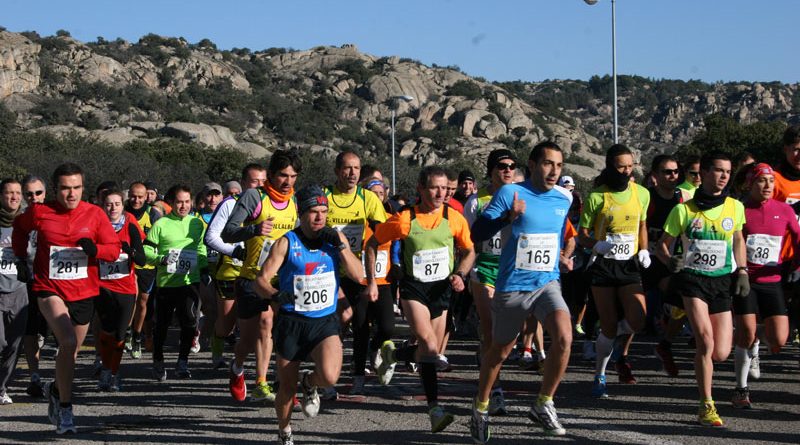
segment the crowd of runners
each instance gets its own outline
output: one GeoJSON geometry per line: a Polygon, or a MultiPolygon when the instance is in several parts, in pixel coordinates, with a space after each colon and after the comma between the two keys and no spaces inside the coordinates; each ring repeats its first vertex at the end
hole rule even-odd
{"type": "Polygon", "coordinates": [[[631,149],[619,144],[608,148],[604,169],[582,196],[572,177],[562,175],[565,155],[556,143],[540,142],[523,161],[504,148],[489,152],[484,178],[431,165],[420,170],[414,197],[392,195],[380,171],[364,164],[354,151],[342,150],[334,162],[335,184],[294,187],[304,168],[294,151],[277,150],[266,165],[247,164],[237,180],[207,183],[200,191],[174,184],[162,195],[151,182],[102,183],[92,198],[84,191],[84,170],[71,162],[60,165],[48,180],[34,176],[0,181],[0,231],[3,235],[0,277],[0,406],[13,404],[9,380],[28,377],[27,395],[48,400],[48,417],[58,434],[77,433],[71,401],[77,355],[91,329],[99,391],[124,391],[124,361],[151,359],[154,380],[192,379],[192,353],[210,347],[212,368],[229,373],[229,393],[234,400],[275,403],[279,444],[293,444],[291,413],[316,417],[322,400],[335,399],[344,356],[342,337],[352,334],[351,395],[365,394],[365,375],[375,373],[380,384],[390,386],[398,361],[419,374],[432,432],[443,431],[455,417],[438,399],[438,374],[451,368],[446,355],[449,336],[464,325],[469,314],[477,315],[479,344],[475,352],[479,373],[468,433],[477,444],[491,440],[491,416],[507,414],[500,369],[513,352],[524,369],[536,369],[543,375],[528,416],[549,435],[565,435],[552,400],[569,363],[573,341],[583,339],[582,356],[595,361],[594,377],[586,382],[586,397],[608,398],[607,369],[610,361],[621,383],[637,382],[627,353],[638,332],[661,335],[654,352],[668,376],[679,374],[670,347],[680,332],[691,332],[698,397],[696,420],[705,427],[723,426],[713,398],[714,364],[734,355],[735,380],[733,407],[751,408],[749,380],[760,378],[759,348],[778,354],[800,327],[800,254],[800,126],[791,126],[784,134],[779,164],[772,166],[745,155],[735,163],[722,151],[679,160],[670,155],[655,156],[640,185],[635,182],[636,159],[631,149]],[[57,351],[54,374],[45,380],[39,366],[39,349],[52,332],[57,351]],[[179,334],[177,362],[165,364],[164,348],[172,324],[177,321],[179,334]],[[411,336],[402,342],[394,330],[400,316],[409,325],[411,336]],[[255,382],[245,381],[247,357],[254,358],[255,382]],[[25,356],[27,372],[16,371],[19,356],[25,356]]]}

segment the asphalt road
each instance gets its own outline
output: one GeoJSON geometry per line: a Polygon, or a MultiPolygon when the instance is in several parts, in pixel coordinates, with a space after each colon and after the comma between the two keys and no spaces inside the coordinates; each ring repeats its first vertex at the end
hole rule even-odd
{"type": "MultiPolygon", "coordinates": [[[[655,338],[640,337],[634,344],[631,357],[638,384],[619,385],[612,366],[609,372],[609,400],[597,400],[589,397],[593,365],[581,359],[581,344],[576,341],[568,370],[554,401],[568,435],[562,438],[547,437],[526,416],[542,378],[531,371],[521,371],[514,363],[507,363],[502,378],[510,414],[493,418],[492,444],[517,444],[539,442],[610,444],[614,443],[667,444],[800,444],[800,375],[797,346],[788,346],[780,355],[761,355],[762,379],[749,382],[755,410],[736,410],[729,404],[734,385],[732,356],[716,368],[714,396],[727,427],[714,429],[696,425],[697,394],[692,365],[693,352],[683,340],[673,348],[682,373],[676,378],[666,377],[652,353],[655,338]]],[[[251,402],[237,403],[228,395],[226,371],[211,370],[208,350],[191,356],[192,380],[175,380],[172,375],[165,383],[155,383],[150,374],[149,352],[139,361],[123,360],[123,391],[119,393],[98,393],[91,375],[93,354],[87,349],[79,355],[74,402],[78,436],[57,436],[46,418],[47,405],[24,394],[28,373],[21,369],[9,390],[15,404],[0,407],[0,443],[26,443],[143,444],[234,443],[238,445],[276,443],[276,421],[273,407],[251,402]]],[[[320,416],[307,420],[295,412],[293,426],[296,444],[418,444],[471,443],[468,433],[468,418],[477,378],[474,356],[476,341],[453,340],[448,353],[454,371],[440,374],[440,402],[456,414],[456,421],[442,433],[431,434],[422,389],[417,375],[399,371],[389,387],[380,387],[374,377],[367,377],[367,397],[355,398],[346,396],[351,383],[347,364],[337,387],[341,395],[338,401],[323,401],[320,416]]],[[[46,378],[52,378],[53,348],[44,350],[43,371],[46,378]]],[[[174,363],[176,353],[174,343],[167,353],[167,361],[174,363]]],[[[253,382],[252,363],[248,370],[248,383],[253,382]]],[[[174,331],[171,342],[178,341],[174,331]]],[[[345,363],[351,358],[346,350],[345,363]]]]}

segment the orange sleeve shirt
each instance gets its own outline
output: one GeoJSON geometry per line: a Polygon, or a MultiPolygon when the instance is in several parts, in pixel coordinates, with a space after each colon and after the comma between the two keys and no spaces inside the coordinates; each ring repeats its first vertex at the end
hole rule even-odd
{"type": "Polygon", "coordinates": [[[564,234],[564,241],[565,243],[571,239],[577,236],[578,233],[573,225],[569,219],[566,219],[566,222],[564,234]]]}
{"type": "MultiPolygon", "coordinates": [[[[394,215],[393,215],[385,222],[376,227],[374,237],[379,244],[383,244],[395,240],[401,240],[406,238],[409,234],[411,223],[411,214],[410,210],[406,209],[394,215]]],[[[469,225],[463,215],[451,208],[448,212],[448,221],[451,232],[455,241],[455,246],[464,249],[469,249],[474,247],[470,237],[469,225]]],[[[419,207],[415,205],[416,219],[419,225],[428,230],[437,227],[443,221],[443,207],[431,213],[424,213],[420,212],[419,207]]]]}
{"type": "MultiPolygon", "coordinates": [[[[773,198],[778,201],[785,202],[790,205],[800,202],[800,181],[792,181],[785,177],[780,172],[776,171],[774,172],[775,186],[773,194],[773,198]]],[[[794,245],[791,243],[784,243],[781,254],[782,261],[789,261],[793,259],[794,251],[794,245]]]]}

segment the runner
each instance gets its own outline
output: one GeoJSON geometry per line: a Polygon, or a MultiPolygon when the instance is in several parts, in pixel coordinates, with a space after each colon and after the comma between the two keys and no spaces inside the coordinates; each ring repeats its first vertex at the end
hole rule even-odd
{"type": "Polygon", "coordinates": [[[279,430],[278,435],[281,444],[293,444],[291,418],[293,399],[299,382],[302,394],[302,411],[308,418],[319,414],[320,402],[317,388],[334,386],[339,377],[342,364],[342,345],[339,335],[339,322],[336,315],[340,262],[350,280],[357,281],[363,276],[363,268],[359,260],[353,253],[344,234],[325,225],[329,202],[321,188],[312,184],[297,192],[297,202],[300,226],[286,233],[274,243],[256,282],[256,290],[263,297],[272,301],[273,310],[280,311],[275,327],[276,364],[281,384],[275,402],[279,430]],[[309,356],[315,365],[314,370],[302,370],[298,376],[300,366],[309,356]],[[279,285],[276,289],[271,282],[277,273],[279,285]]]}
{"type": "Polygon", "coordinates": [[[567,366],[571,349],[572,327],[568,306],[563,299],[558,281],[560,263],[571,268],[569,257],[561,253],[567,217],[572,197],[570,192],[556,185],[563,165],[562,150],[553,142],[544,142],[535,146],[530,154],[528,162],[530,177],[527,182],[505,186],[496,191],[491,201],[486,205],[473,226],[473,240],[477,242],[490,239],[503,228],[503,235],[494,297],[491,304],[491,318],[502,323],[493,324],[491,341],[481,361],[479,385],[470,422],[470,429],[473,440],[478,443],[485,443],[490,439],[489,418],[490,391],[504,361],[512,349],[527,317],[532,314],[543,324],[552,339],[547,358],[541,388],[536,402],[530,410],[529,417],[541,425],[547,434],[563,436],[566,432],[557,418],[553,397],[567,366]]]}
{"type": "MultiPolygon", "coordinates": [[[[480,334],[480,340],[479,358],[484,355],[492,343],[492,313],[491,309],[497,276],[501,249],[501,233],[498,231],[489,238],[476,245],[477,256],[474,267],[470,275],[470,286],[479,320],[480,334]]],[[[513,153],[506,149],[496,149],[489,153],[487,161],[487,177],[490,183],[470,196],[465,205],[465,217],[470,226],[480,217],[484,209],[489,203],[494,195],[502,186],[513,183],[514,173],[517,165],[513,153]]],[[[499,377],[492,382],[497,386],[493,388],[490,400],[489,415],[499,415],[508,413],[499,377]]]]}
{"type": "MultiPolygon", "coordinates": [[[[26,287],[28,292],[28,316],[23,343],[24,352],[30,375],[30,381],[26,389],[26,393],[33,398],[40,398],[45,396],[39,368],[40,354],[40,341],[43,343],[49,335],[50,331],[46,321],[40,311],[36,299],[31,290],[32,282],[28,282],[26,287]]],[[[46,195],[46,189],[44,180],[36,176],[29,175],[22,179],[23,192],[28,207],[32,207],[34,203],[44,203],[46,195]]],[[[29,267],[32,268],[36,249],[36,231],[31,231],[28,250],[29,267]]]]}
{"type": "Polygon", "coordinates": [[[22,213],[22,185],[14,179],[4,179],[0,184],[0,246],[2,254],[0,261],[0,405],[12,404],[13,400],[8,394],[8,386],[17,365],[19,347],[26,328],[28,313],[28,293],[25,284],[17,279],[17,273],[14,253],[11,247],[11,241],[14,219],[22,213]]]}
{"type": "Polygon", "coordinates": [[[255,290],[254,283],[274,242],[295,227],[297,219],[297,211],[294,199],[294,185],[303,166],[297,154],[286,150],[278,150],[272,155],[267,171],[267,179],[263,188],[247,190],[236,203],[222,231],[222,240],[227,243],[244,242],[246,254],[238,277],[235,282],[236,308],[240,337],[235,348],[235,359],[231,364],[229,387],[232,397],[239,402],[245,400],[247,391],[244,375],[244,362],[250,352],[255,352],[256,366],[256,388],[253,392],[253,398],[273,401],[275,396],[267,381],[269,361],[272,354],[272,336],[274,312],[266,301],[259,297],[255,290]]]}
{"type": "Polygon", "coordinates": [[[223,186],[224,193],[222,198],[227,198],[233,196],[237,196],[241,194],[243,189],[240,183],[236,181],[227,181],[223,186]]]}
{"type": "MultiPolygon", "coordinates": [[[[789,336],[788,316],[781,281],[782,260],[780,254],[783,244],[799,245],[800,237],[800,227],[791,207],[782,202],[771,199],[774,189],[774,172],[768,164],[762,163],[748,167],[746,183],[748,194],[745,203],[745,214],[746,222],[743,227],[750,281],[750,293],[746,297],[733,299],[735,318],[735,366],[736,386],[732,402],[735,408],[751,408],[747,380],[751,370],[751,362],[758,359],[759,342],[756,332],[756,315],[764,323],[764,334],[772,354],[778,354],[789,336]]],[[[796,267],[797,260],[792,261],[796,267]]],[[[754,376],[757,380],[760,375],[754,376]]]]}
{"type": "Polygon", "coordinates": [[[136,275],[132,264],[143,265],[146,261],[142,243],[144,235],[134,216],[123,210],[123,192],[113,189],[106,191],[103,200],[103,207],[120,241],[122,251],[117,259],[111,262],[100,261],[99,265],[100,281],[100,293],[95,303],[100,322],[100,331],[97,341],[97,348],[102,360],[102,368],[98,388],[102,391],[117,392],[122,388],[118,372],[124,350],[124,341],[126,332],[133,313],[136,297],[136,275]]]}
{"type": "Polygon", "coordinates": [[[55,201],[44,204],[35,204],[14,220],[12,239],[13,250],[18,259],[16,264],[19,281],[33,280],[32,292],[59,345],[55,368],[56,380],[45,388],[49,397],[48,416],[59,434],[76,433],[72,404],[72,386],[76,356],[82,345],[94,312],[94,299],[99,293],[98,260],[114,261],[119,255],[121,245],[108,220],[99,207],[80,201],[85,185],[82,169],[75,164],[66,163],[56,167],[52,178],[56,193],[55,201]],[[27,262],[30,232],[37,230],[37,246],[32,275],[27,262]]]}
{"type": "MultiPolygon", "coordinates": [[[[146,339],[143,330],[147,331],[152,343],[152,309],[148,315],[148,308],[153,309],[153,303],[149,298],[154,289],[156,274],[155,266],[147,264],[143,265],[135,265],[138,292],[131,327],[131,341],[130,354],[133,359],[141,359],[142,345],[146,339]]],[[[149,192],[145,183],[135,182],[128,187],[128,200],[125,207],[125,211],[133,215],[146,238],[153,225],[162,215],[158,209],[147,203],[149,192]]]]}
{"type": "MultiPolygon", "coordinates": [[[[244,243],[228,244],[222,241],[221,234],[239,197],[237,193],[223,200],[218,206],[207,228],[204,240],[208,248],[220,252],[221,256],[215,277],[217,301],[217,315],[211,342],[212,363],[216,369],[223,369],[229,366],[222,356],[226,338],[232,334],[236,322],[235,301],[235,280],[239,277],[245,254],[244,243]]],[[[261,165],[254,162],[245,166],[242,171],[242,184],[245,184],[246,190],[261,188],[266,180],[266,169],[261,165]]]]}
{"type": "MultiPolygon", "coordinates": [[[[376,225],[385,221],[387,217],[382,203],[376,195],[358,185],[361,167],[361,160],[355,152],[345,150],[337,154],[334,171],[337,179],[335,184],[325,189],[328,205],[327,224],[344,234],[348,240],[348,244],[357,258],[361,259],[365,238],[365,231],[374,230],[376,225]]],[[[387,287],[373,299],[366,298],[365,285],[356,280],[352,280],[345,276],[343,269],[340,274],[340,286],[352,311],[351,324],[353,332],[353,359],[352,374],[353,380],[351,394],[363,394],[364,390],[366,363],[370,342],[370,324],[374,325],[377,330],[372,349],[377,350],[382,343],[391,338],[394,328],[394,316],[391,297],[387,287]]],[[[375,266],[382,269],[382,284],[386,284],[385,277],[388,270],[388,261],[375,266]]],[[[391,243],[383,243],[380,250],[387,252],[391,243]]],[[[335,397],[331,394],[326,394],[327,399],[335,397]]]]}
{"type": "MultiPolygon", "coordinates": [[[[589,267],[594,301],[599,315],[601,331],[596,339],[595,376],[591,395],[598,398],[608,398],[606,386],[606,367],[614,349],[614,342],[617,335],[633,334],[644,327],[646,311],[645,302],[641,281],[640,269],[649,267],[651,260],[647,249],[648,241],[645,220],[650,198],[648,190],[631,181],[633,170],[633,154],[625,145],[617,144],[609,148],[606,157],[606,166],[596,181],[598,186],[589,194],[581,216],[579,242],[582,246],[594,250],[593,264],[589,267]],[[618,304],[622,307],[624,316],[621,321],[618,312],[618,304]]],[[[617,362],[617,368],[622,382],[635,384],[630,365],[623,354],[617,362]]]]}
{"type": "Polygon", "coordinates": [[[153,366],[154,377],[160,382],[167,380],[167,372],[164,366],[164,357],[163,350],[169,326],[175,313],[180,326],[179,352],[175,370],[175,377],[179,379],[191,379],[191,372],[188,366],[188,359],[198,322],[196,310],[200,302],[200,283],[208,285],[210,281],[205,244],[203,244],[204,225],[201,219],[190,215],[192,200],[190,187],[183,185],[178,185],[171,188],[175,198],[172,212],[159,219],[152,227],[144,242],[144,250],[149,264],[157,265],[156,324],[154,335],[153,366]]]}
{"type": "Polygon", "coordinates": [[[683,171],[685,180],[680,184],[677,187],[688,192],[690,197],[691,197],[696,189],[700,186],[702,179],[700,171],[700,158],[697,156],[688,156],[683,164],[683,171]]]}
{"type": "Polygon", "coordinates": [[[463,216],[443,204],[447,189],[447,173],[440,167],[430,166],[421,170],[417,185],[417,191],[420,197],[419,205],[407,207],[384,223],[377,226],[373,235],[367,243],[365,268],[368,282],[367,290],[371,299],[376,299],[379,291],[374,273],[378,246],[394,240],[403,240],[404,245],[402,253],[405,275],[400,284],[401,305],[417,344],[396,349],[391,339],[381,345],[381,363],[378,369],[378,376],[382,384],[389,384],[394,369],[390,366],[400,360],[419,363],[419,371],[428,404],[432,432],[440,432],[453,422],[454,416],[438,405],[438,388],[436,362],[445,328],[446,314],[452,292],[463,291],[467,275],[475,257],[467,223],[463,216]],[[456,248],[461,256],[460,262],[454,267],[456,248]]]}
{"type": "Polygon", "coordinates": [[[475,179],[475,175],[469,170],[463,170],[459,173],[458,180],[458,189],[453,197],[463,205],[466,205],[466,200],[478,191],[477,183],[475,179]]]}
{"type": "Polygon", "coordinates": [[[690,201],[674,206],[664,225],[664,233],[659,243],[659,257],[676,274],[671,277],[668,295],[682,298],[674,302],[685,310],[696,339],[695,372],[700,398],[698,420],[701,425],[718,427],[723,425],[712,398],[713,361],[724,361],[730,353],[732,344],[731,295],[735,298],[747,296],[750,292],[747,266],[732,267],[734,263],[740,265],[746,264],[745,242],[741,230],[745,220],[744,206],[739,202],[727,196],[725,189],[731,174],[731,161],[725,153],[713,152],[703,155],[700,164],[702,183],[690,201]],[[683,256],[671,256],[672,243],[680,235],[686,243],[683,256]]]}
{"type": "MultiPolygon", "coordinates": [[[[198,328],[192,342],[191,353],[198,353],[201,348],[201,337],[209,342],[213,339],[217,315],[216,290],[213,284],[221,254],[215,250],[206,248],[209,271],[212,280],[210,286],[201,286],[200,290],[201,300],[198,310],[198,328]]],[[[197,212],[197,216],[202,220],[206,231],[219,204],[223,198],[223,189],[217,182],[207,182],[199,195],[202,206],[197,212]]]]}

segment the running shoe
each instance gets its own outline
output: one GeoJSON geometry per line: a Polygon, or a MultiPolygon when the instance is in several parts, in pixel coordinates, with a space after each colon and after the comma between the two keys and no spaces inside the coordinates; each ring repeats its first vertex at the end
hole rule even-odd
{"type": "Polygon", "coordinates": [[[553,401],[546,401],[543,405],[534,404],[529,413],[529,418],[533,421],[540,424],[544,430],[546,434],[558,436],[566,435],[566,431],[560,423],[558,419],[555,407],[553,401]]]}
{"type": "Polygon", "coordinates": [[[441,432],[449,425],[454,421],[454,417],[452,413],[446,412],[440,405],[435,405],[429,410],[429,414],[431,425],[431,432],[434,433],[441,432]]]}
{"type": "Polygon", "coordinates": [[[77,428],[75,427],[72,406],[68,407],[63,407],[59,408],[59,416],[58,423],[56,431],[57,434],[64,434],[68,433],[77,434],[77,428]]]}
{"type": "Polygon", "coordinates": [[[310,418],[318,415],[320,407],[320,398],[316,387],[308,385],[308,379],[312,371],[308,370],[303,370],[300,375],[300,379],[302,394],[301,403],[302,407],[302,411],[305,416],[310,418]]]}
{"type": "Polygon", "coordinates": [[[132,342],[131,348],[129,354],[131,358],[136,360],[141,359],[142,353],[142,343],[140,338],[135,338],[132,342]]]}
{"type": "Polygon", "coordinates": [[[8,392],[3,392],[0,396],[0,405],[9,405],[13,404],[13,400],[12,399],[7,393],[8,392]]]}
{"type": "Polygon", "coordinates": [[[365,376],[353,376],[352,381],[352,385],[350,391],[350,395],[364,395],[365,391],[365,376]]]}
{"type": "MultiPolygon", "coordinates": [[[[256,386],[251,393],[250,397],[250,401],[255,402],[267,401],[268,402],[275,402],[276,394],[272,390],[269,384],[265,382],[259,382],[256,386]]],[[[244,380],[243,375],[241,380],[244,380]]]]}
{"type": "Polygon", "coordinates": [[[625,384],[636,384],[636,379],[632,373],[632,368],[628,360],[621,364],[619,361],[615,363],[615,369],[618,374],[619,382],[625,384]]]}
{"type": "Polygon", "coordinates": [[[702,426],[721,427],[725,425],[722,420],[718,414],[717,410],[713,401],[708,402],[703,402],[700,406],[698,413],[698,421],[702,426]]]}
{"type": "Polygon", "coordinates": [[[394,356],[395,346],[391,340],[386,340],[381,346],[380,350],[381,362],[377,370],[379,382],[383,385],[387,385],[390,383],[394,373],[396,361],[394,356]]]}
{"type": "Polygon", "coordinates": [[[574,325],[574,330],[576,334],[577,335],[575,336],[580,338],[586,335],[585,331],[582,325],[583,324],[578,323],[574,325]]]}
{"type": "Polygon", "coordinates": [[[60,402],[58,397],[54,393],[54,389],[55,381],[49,382],[45,385],[44,390],[48,397],[48,417],[51,423],[55,426],[59,426],[59,412],[60,402]]]}
{"type": "Polygon", "coordinates": [[[671,348],[666,347],[659,343],[654,350],[655,355],[661,362],[664,370],[668,376],[673,377],[678,376],[679,371],[672,354],[671,348]]]}
{"type": "Polygon", "coordinates": [[[489,416],[488,412],[484,412],[473,409],[469,424],[471,437],[476,444],[484,444],[488,442],[491,437],[489,416]]]}
{"type": "Polygon", "coordinates": [[[594,379],[592,388],[591,393],[592,397],[599,398],[608,398],[606,386],[606,375],[597,375],[594,379]]]}
{"type": "Polygon", "coordinates": [[[438,354],[436,362],[436,368],[438,372],[448,372],[452,370],[452,368],[446,356],[442,354],[438,354]]]}
{"type": "Polygon", "coordinates": [[[382,358],[380,352],[380,348],[376,350],[375,350],[370,353],[370,361],[372,370],[377,373],[378,368],[379,368],[382,361],[382,358]]]}
{"type": "Polygon", "coordinates": [[[45,396],[43,385],[40,378],[37,374],[33,374],[29,383],[26,389],[26,393],[33,398],[41,398],[45,396]]]}
{"type": "Polygon", "coordinates": [[[758,354],[756,353],[751,359],[749,371],[748,372],[750,377],[756,380],[760,379],[761,375],[760,368],[760,359],[758,354]]]}
{"type": "Polygon", "coordinates": [[[93,377],[98,378],[99,378],[103,369],[102,361],[101,360],[99,356],[95,356],[94,362],[93,365],[93,377]]]}
{"type": "Polygon", "coordinates": [[[278,436],[279,441],[278,444],[281,445],[294,445],[293,436],[292,437],[292,432],[286,432],[279,431],[278,436]]]}
{"type": "Polygon", "coordinates": [[[133,340],[132,339],[132,335],[130,327],[129,327],[126,332],[125,336],[124,345],[124,350],[128,352],[132,351],[132,344],[133,340]]]}
{"type": "Polygon", "coordinates": [[[117,392],[121,391],[122,386],[121,381],[121,377],[117,374],[112,376],[111,383],[109,388],[111,392],[117,392]]]}
{"type": "Polygon", "coordinates": [[[518,362],[519,366],[522,370],[533,370],[538,369],[538,365],[537,360],[533,357],[531,353],[525,352],[518,362]]]}
{"type": "Polygon", "coordinates": [[[505,415],[508,413],[504,396],[503,391],[500,387],[492,389],[490,396],[488,413],[491,415],[505,415]]]}
{"type": "Polygon", "coordinates": [[[302,411],[302,406],[296,395],[294,397],[293,395],[293,400],[292,411],[298,413],[302,411]]]}
{"type": "Polygon", "coordinates": [[[112,374],[110,369],[103,368],[101,371],[100,378],[97,386],[98,390],[105,392],[109,392],[111,389],[112,374]]]}
{"type": "Polygon", "coordinates": [[[167,373],[163,361],[153,362],[153,374],[155,378],[158,382],[163,382],[167,380],[167,373]]]}
{"type": "Polygon", "coordinates": [[[410,373],[417,373],[419,368],[416,362],[406,361],[405,363],[406,371],[410,373]]]}
{"type": "Polygon", "coordinates": [[[732,404],[734,408],[745,409],[751,409],[752,405],[749,396],[749,388],[745,387],[746,388],[735,388],[733,397],[732,398],[732,404]]]}
{"type": "Polygon", "coordinates": [[[201,331],[197,330],[194,337],[193,336],[192,343],[190,348],[190,352],[195,354],[200,352],[201,348],[199,340],[200,338],[200,332],[201,331]]]}
{"type": "Polygon", "coordinates": [[[229,374],[229,390],[232,397],[237,401],[241,402],[245,400],[247,392],[246,384],[244,375],[244,371],[243,373],[237,375],[233,370],[233,361],[231,367],[229,374]]]}
{"type": "Polygon", "coordinates": [[[188,360],[178,360],[176,364],[175,373],[176,378],[181,379],[191,379],[191,374],[190,370],[188,366],[188,360]]]}
{"type": "Polygon", "coordinates": [[[321,399],[328,401],[334,401],[338,400],[338,392],[334,385],[326,388],[320,388],[318,391],[321,399]]]}

